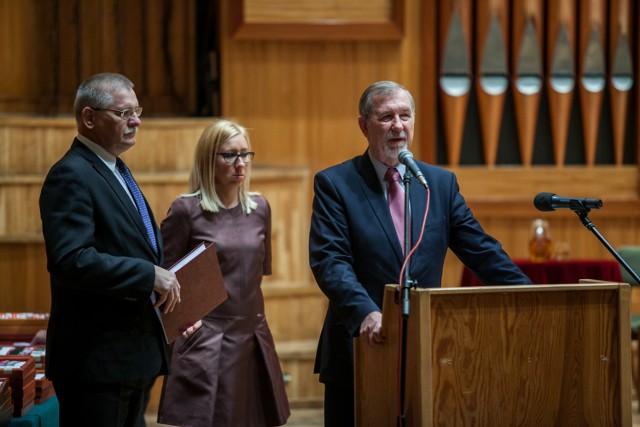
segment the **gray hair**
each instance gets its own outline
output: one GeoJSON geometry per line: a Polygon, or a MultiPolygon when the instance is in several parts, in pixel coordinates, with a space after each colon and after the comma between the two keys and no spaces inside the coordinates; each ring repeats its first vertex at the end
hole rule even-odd
{"type": "Polygon", "coordinates": [[[113,102],[113,92],[122,89],[132,89],[134,86],[130,79],[120,74],[114,73],[100,73],[90,77],[80,84],[77,90],[74,105],[75,116],[80,117],[85,107],[98,108],[108,108],[113,102]]]}
{"type": "Polygon", "coordinates": [[[410,92],[405,87],[398,83],[393,81],[379,81],[372,84],[365,90],[360,99],[359,106],[359,115],[366,120],[369,119],[373,111],[373,97],[379,95],[388,95],[401,90],[407,94],[411,105],[412,111],[415,112],[415,102],[410,92]]]}

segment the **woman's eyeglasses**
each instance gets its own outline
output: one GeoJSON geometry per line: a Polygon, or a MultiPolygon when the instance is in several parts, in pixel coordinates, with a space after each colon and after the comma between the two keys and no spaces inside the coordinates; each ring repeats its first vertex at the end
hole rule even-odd
{"type": "Polygon", "coordinates": [[[221,152],[216,154],[221,156],[227,164],[235,164],[238,159],[242,159],[243,162],[247,164],[251,162],[254,157],[255,153],[253,152],[221,152]]]}

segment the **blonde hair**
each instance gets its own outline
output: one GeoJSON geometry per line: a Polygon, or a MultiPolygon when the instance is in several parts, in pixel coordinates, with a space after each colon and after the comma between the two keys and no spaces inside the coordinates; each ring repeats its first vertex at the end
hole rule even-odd
{"type": "MultiPolygon", "coordinates": [[[[222,144],[234,137],[240,135],[244,137],[250,151],[251,147],[247,130],[242,126],[229,120],[219,120],[210,124],[203,130],[195,149],[194,161],[191,169],[189,181],[189,193],[182,196],[195,196],[199,197],[202,209],[211,212],[218,212],[225,207],[221,201],[216,191],[215,180],[215,156],[222,144]]],[[[251,167],[248,166],[246,178],[240,186],[238,191],[239,201],[243,211],[248,214],[257,207],[257,203],[251,197],[260,193],[249,192],[249,187],[251,167]]]]}

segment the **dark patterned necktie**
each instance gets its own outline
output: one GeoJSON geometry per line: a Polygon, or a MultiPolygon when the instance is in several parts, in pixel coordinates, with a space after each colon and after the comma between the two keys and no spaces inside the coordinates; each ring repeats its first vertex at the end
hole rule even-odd
{"type": "Polygon", "coordinates": [[[137,184],[133,178],[130,171],[124,162],[120,158],[116,158],[116,165],[128,188],[134,200],[147,231],[148,236],[157,255],[158,251],[155,234],[151,219],[145,203],[144,198],[137,184]]]}
{"type": "Polygon", "coordinates": [[[396,232],[402,247],[404,244],[404,190],[400,184],[400,174],[396,168],[389,168],[385,174],[385,178],[388,182],[388,202],[391,215],[396,232]]]}

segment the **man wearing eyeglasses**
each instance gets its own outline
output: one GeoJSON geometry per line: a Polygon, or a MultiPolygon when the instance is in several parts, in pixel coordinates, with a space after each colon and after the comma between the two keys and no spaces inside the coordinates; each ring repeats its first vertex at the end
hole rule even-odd
{"type": "Polygon", "coordinates": [[[142,111],[130,80],[120,74],[102,73],[89,78],[78,87],[74,108],[78,133],[69,150],[51,169],[44,182],[40,197],[40,209],[51,283],[51,310],[47,336],[46,375],[52,381],[60,406],[60,425],[123,426],[143,426],[146,394],[159,374],[166,374],[168,369],[167,351],[161,326],[155,308],[170,312],[180,300],[179,284],[174,274],[160,267],[163,263],[163,244],[153,214],[120,155],[135,145],[142,111]]]}

